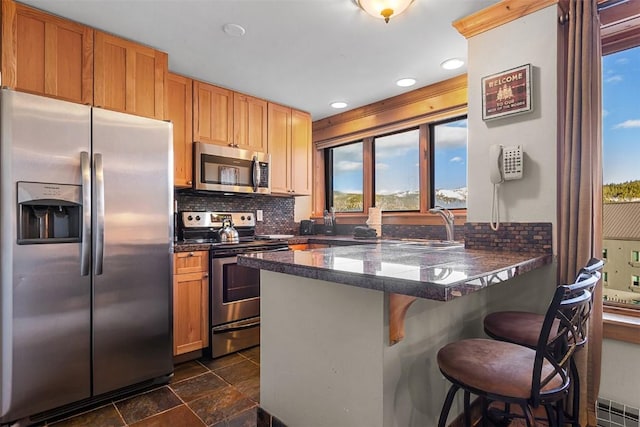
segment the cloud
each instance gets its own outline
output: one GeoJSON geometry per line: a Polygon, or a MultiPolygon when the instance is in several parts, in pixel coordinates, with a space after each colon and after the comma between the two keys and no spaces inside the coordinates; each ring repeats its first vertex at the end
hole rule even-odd
{"type": "Polygon", "coordinates": [[[609,83],[614,83],[621,82],[623,79],[624,78],[620,75],[614,75],[605,79],[606,82],[609,83]]]}
{"type": "Polygon", "coordinates": [[[338,161],[334,166],[334,168],[341,172],[346,172],[362,170],[363,165],[362,162],[359,162],[343,160],[342,161],[338,161]]]}
{"type": "Polygon", "coordinates": [[[603,117],[607,117],[609,114],[608,110],[603,109],[602,111],[602,115],[603,117]]]}
{"type": "Polygon", "coordinates": [[[388,170],[390,167],[389,165],[385,163],[377,162],[375,166],[377,168],[375,169],[380,171],[384,170],[388,170]]]}
{"type": "Polygon", "coordinates": [[[465,126],[443,125],[437,126],[435,129],[435,139],[437,147],[444,148],[462,147],[466,146],[467,140],[467,133],[466,120],[465,122],[465,126]]]}
{"type": "Polygon", "coordinates": [[[456,156],[452,158],[448,161],[450,162],[459,163],[463,161],[462,157],[458,156],[456,156]]]}
{"type": "Polygon", "coordinates": [[[386,159],[403,156],[410,152],[415,151],[417,156],[419,145],[419,132],[416,128],[415,130],[408,131],[376,138],[375,141],[375,153],[376,159],[386,159]]]}
{"type": "Polygon", "coordinates": [[[623,57],[618,59],[615,62],[616,64],[625,65],[629,63],[630,62],[629,58],[623,57]]]}
{"type": "Polygon", "coordinates": [[[622,129],[635,128],[640,128],[640,119],[637,119],[633,120],[627,120],[621,123],[616,124],[613,128],[615,129],[619,129],[624,128],[622,129]]]}

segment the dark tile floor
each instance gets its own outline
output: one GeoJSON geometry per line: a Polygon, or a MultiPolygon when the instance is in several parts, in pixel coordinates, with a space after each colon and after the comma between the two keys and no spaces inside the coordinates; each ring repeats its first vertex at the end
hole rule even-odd
{"type": "Polygon", "coordinates": [[[256,347],[213,360],[205,359],[187,362],[176,366],[174,376],[170,383],[121,400],[117,400],[89,411],[75,415],[65,419],[46,423],[45,426],[66,427],[90,426],[95,427],[205,427],[276,427],[281,425],[278,420],[259,408],[260,376],[260,347],[256,347]]]}

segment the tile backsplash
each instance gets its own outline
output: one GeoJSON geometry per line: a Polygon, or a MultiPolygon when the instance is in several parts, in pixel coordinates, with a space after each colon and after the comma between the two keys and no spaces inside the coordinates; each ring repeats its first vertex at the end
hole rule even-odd
{"type": "Polygon", "coordinates": [[[211,194],[196,193],[189,190],[176,190],[175,195],[179,211],[215,211],[222,212],[235,211],[250,212],[255,213],[259,209],[263,210],[263,222],[256,222],[256,234],[298,234],[298,226],[294,221],[294,210],[295,202],[294,198],[257,195],[240,195],[226,196],[211,194]]]}

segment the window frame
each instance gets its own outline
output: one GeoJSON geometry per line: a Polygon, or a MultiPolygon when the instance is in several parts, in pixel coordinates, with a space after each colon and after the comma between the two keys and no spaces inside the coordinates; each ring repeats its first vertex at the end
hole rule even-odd
{"type": "MultiPolygon", "coordinates": [[[[372,129],[360,138],[344,139],[337,143],[321,148],[324,174],[324,198],[323,209],[330,209],[330,205],[333,200],[332,195],[331,149],[337,147],[363,141],[363,192],[364,212],[336,212],[336,217],[341,218],[341,223],[361,223],[363,216],[366,220],[368,207],[375,207],[375,138],[417,129],[419,130],[419,174],[420,206],[419,210],[405,211],[384,211],[385,224],[408,225],[432,225],[441,223],[438,216],[429,212],[434,202],[433,174],[434,166],[434,148],[433,139],[435,126],[466,119],[468,115],[466,110],[446,115],[440,115],[417,123],[413,121],[402,125],[372,129]]],[[[463,224],[466,220],[466,208],[452,209],[456,218],[456,223],[463,224]]]]}
{"type": "MultiPolygon", "coordinates": [[[[601,38],[602,44],[602,55],[604,56],[635,47],[640,46],[640,26],[621,29],[625,22],[624,16],[626,5],[622,5],[600,11],[601,28],[607,27],[608,31],[604,31],[601,38]]],[[[631,343],[640,344],[640,307],[631,307],[627,304],[623,305],[610,302],[603,303],[603,337],[631,343]]],[[[606,259],[605,253],[602,257],[606,259]]]]}

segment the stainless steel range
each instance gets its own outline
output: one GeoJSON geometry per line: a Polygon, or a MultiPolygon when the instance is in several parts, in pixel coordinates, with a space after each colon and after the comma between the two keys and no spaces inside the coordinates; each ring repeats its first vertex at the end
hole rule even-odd
{"type": "Polygon", "coordinates": [[[181,243],[210,243],[210,322],[211,332],[210,349],[212,357],[217,357],[259,344],[260,332],[260,277],[259,270],[237,265],[237,255],[252,252],[289,250],[286,240],[268,240],[256,239],[254,212],[180,212],[179,238],[181,243]],[[240,241],[236,243],[222,243],[218,232],[225,221],[230,221],[238,232],[240,241]]]}

